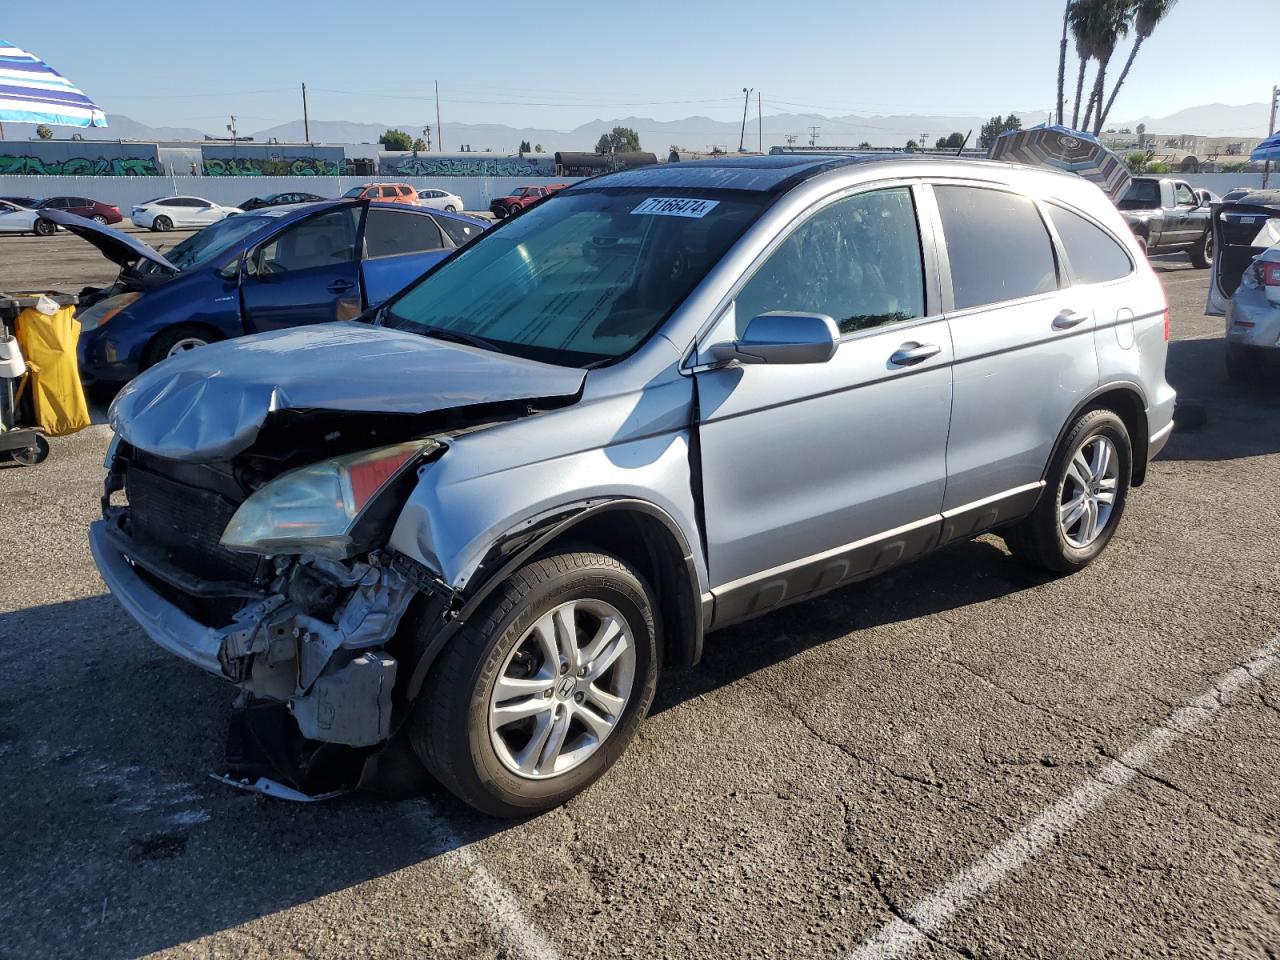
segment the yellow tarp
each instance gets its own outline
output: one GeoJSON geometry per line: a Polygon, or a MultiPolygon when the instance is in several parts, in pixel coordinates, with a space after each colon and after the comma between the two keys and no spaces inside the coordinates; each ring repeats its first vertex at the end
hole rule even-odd
{"type": "Polygon", "coordinates": [[[78,371],[76,348],[81,326],[74,318],[75,307],[61,307],[52,315],[45,315],[32,308],[23,309],[17,319],[16,334],[20,348],[29,368],[29,382],[27,389],[31,390],[37,424],[48,436],[60,436],[77,432],[90,424],[88,409],[78,371]]]}

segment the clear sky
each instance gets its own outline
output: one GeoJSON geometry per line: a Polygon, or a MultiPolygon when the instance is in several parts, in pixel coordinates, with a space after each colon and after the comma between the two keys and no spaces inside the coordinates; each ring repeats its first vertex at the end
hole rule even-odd
{"type": "MultiPolygon", "coordinates": [[[[412,123],[434,121],[433,80],[440,81],[443,120],[569,129],[588,120],[633,115],[668,120],[696,114],[726,120],[740,116],[743,86],[761,90],[765,113],[975,114],[1048,109],[1054,99],[1063,0],[896,0],[880,4],[857,0],[714,0],[650,0],[568,4],[505,2],[431,4],[384,0],[369,4],[228,0],[135,5],[70,0],[62,3],[3,4],[0,37],[38,54],[74,81],[104,109],[153,125],[191,126],[217,132],[234,112],[243,134],[301,117],[298,82],[308,82],[311,118],[412,123]]],[[[1111,115],[1120,121],[1212,102],[1233,104],[1264,101],[1280,73],[1267,77],[1263,57],[1222,55],[1229,36],[1273,29],[1280,0],[1181,0],[1143,49],[1111,115]]]]}

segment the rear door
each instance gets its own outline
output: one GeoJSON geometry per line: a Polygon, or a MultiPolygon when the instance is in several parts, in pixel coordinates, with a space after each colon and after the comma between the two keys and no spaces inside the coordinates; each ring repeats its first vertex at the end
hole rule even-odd
{"type": "Polygon", "coordinates": [[[1029,511],[1039,493],[1042,475],[1060,431],[1080,401],[1097,386],[1099,374],[1093,340],[1094,312],[1088,297],[1061,289],[1056,251],[1037,202],[1004,188],[952,182],[934,184],[932,192],[943,237],[944,296],[955,353],[953,408],[947,450],[947,484],[943,510],[948,517],[947,539],[964,537],[974,530],[1029,511]]]}
{"type": "Polygon", "coordinates": [[[416,212],[403,206],[397,209],[373,206],[369,208],[364,227],[364,257],[361,268],[365,306],[376,305],[404,287],[450,251],[455,245],[430,214],[416,212]]]}
{"type": "Polygon", "coordinates": [[[353,318],[362,311],[358,243],[364,204],[357,204],[328,210],[289,224],[246,254],[241,285],[242,316],[249,332],[353,318]]]}

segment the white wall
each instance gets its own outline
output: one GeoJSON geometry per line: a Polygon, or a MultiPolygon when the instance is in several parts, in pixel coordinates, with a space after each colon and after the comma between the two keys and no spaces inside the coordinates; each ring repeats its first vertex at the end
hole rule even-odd
{"type": "MultiPolygon", "coordinates": [[[[1262,173],[1216,173],[1182,174],[1175,171],[1161,176],[1184,180],[1194,187],[1208,189],[1219,195],[1237,187],[1261,188],[1262,182],[1262,173]]],[[[1280,189],[1280,171],[1273,171],[1268,182],[1269,188],[1280,189]]]]}
{"type": "Polygon", "coordinates": [[[399,179],[388,177],[205,177],[198,176],[154,177],[59,177],[8,175],[0,177],[0,195],[36,197],[62,195],[83,196],[118,205],[126,216],[131,205],[166,195],[194,195],[222,204],[237,204],[251,197],[289,191],[305,191],[327,197],[337,197],[350,188],[368,182],[406,182],[418,189],[431,188],[442,189],[461,196],[466,210],[487,210],[491,198],[507,195],[516,186],[575,182],[578,178],[554,178],[408,177],[399,179]]]}

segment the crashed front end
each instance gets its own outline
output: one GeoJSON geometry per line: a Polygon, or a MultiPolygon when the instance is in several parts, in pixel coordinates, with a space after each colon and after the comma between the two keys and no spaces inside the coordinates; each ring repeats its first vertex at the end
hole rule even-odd
{"type": "Polygon", "coordinates": [[[279,795],[312,796],[352,786],[376,768],[377,755],[407,718],[411,690],[453,628],[464,599],[428,567],[386,546],[407,499],[461,435],[577,401],[584,373],[360,323],[309,325],[206,346],[154,366],[125,387],[110,409],[115,438],[108,456],[101,520],[91,526],[90,541],[96,564],[113,595],[160,647],[238,686],[226,765],[232,779],[279,795]]]}
{"type": "Polygon", "coordinates": [[[397,679],[413,652],[407,639],[397,647],[401,624],[415,599],[440,613],[449,595],[424,568],[375,544],[418,468],[443,453],[443,445],[426,439],[292,469],[270,479],[255,477],[244,457],[209,463],[186,463],[153,456],[119,440],[111,446],[101,520],[91,525],[90,541],[95,560],[112,593],[159,646],[239,687],[227,756],[227,777],[245,785],[277,786],[309,797],[356,785],[365,763],[402,721],[405,704],[396,702],[397,679]],[[310,542],[281,542],[281,530],[310,542]]]}

